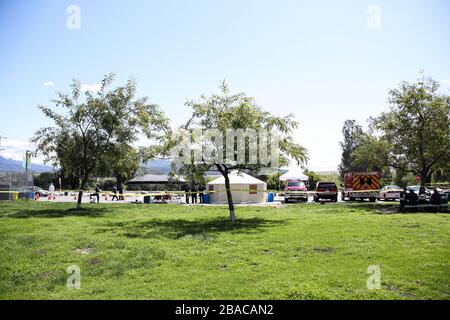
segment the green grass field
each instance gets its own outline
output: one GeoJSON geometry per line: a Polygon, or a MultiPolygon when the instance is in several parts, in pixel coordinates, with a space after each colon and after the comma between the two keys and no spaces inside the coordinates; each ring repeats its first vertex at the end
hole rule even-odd
{"type": "Polygon", "coordinates": [[[0,203],[0,298],[5,299],[448,299],[450,294],[450,216],[445,213],[436,214],[426,213],[401,214],[387,213],[390,204],[328,204],[323,206],[306,204],[291,205],[285,208],[263,208],[237,207],[238,221],[234,226],[228,221],[227,207],[199,207],[172,205],[85,205],[84,210],[73,210],[74,204],[41,203],[18,201],[0,203]],[[380,265],[382,288],[378,290],[367,290],[368,265],[380,265]],[[81,289],[68,289],[65,284],[69,274],[65,271],[69,265],[78,265],[81,270],[81,289]]]}

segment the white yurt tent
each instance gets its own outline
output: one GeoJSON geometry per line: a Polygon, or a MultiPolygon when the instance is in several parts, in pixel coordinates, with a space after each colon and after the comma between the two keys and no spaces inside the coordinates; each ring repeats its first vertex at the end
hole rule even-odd
{"type": "Polygon", "coordinates": [[[280,176],[280,181],[296,180],[307,181],[309,180],[309,176],[305,175],[302,169],[298,167],[290,167],[287,172],[280,176]]]}
{"type": "MultiPolygon", "coordinates": [[[[262,203],[266,201],[266,195],[267,185],[265,182],[255,178],[243,172],[233,171],[229,174],[230,184],[230,188],[232,192],[233,203],[262,203]]],[[[223,203],[223,204],[227,203],[227,197],[225,185],[225,180],[223,176],[220,176],[207,184],[207,190],[210,191],[210,203],[223,203]]]]}

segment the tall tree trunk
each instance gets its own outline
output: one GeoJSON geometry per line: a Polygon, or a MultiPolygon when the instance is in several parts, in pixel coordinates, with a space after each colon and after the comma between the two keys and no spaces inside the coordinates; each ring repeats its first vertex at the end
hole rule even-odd
{"type": "Polygon", "coordinates": [[[80,188],[78,195],[77,203],[76,208],[79,209],[81,208],[82,197],[83,195],[83,190],[80,188]]]}
{"type": "Polygon", "coordinates": [[[233,223],[236,221],[235,212],[234,206],[232,198],[232,193],[230,187],[230,183],[227,170],[222,174],[224,175],[226,192],[227,193],[228,207],[229,205],[230,218],[233,223]]]}
{"type": "Polygon", "coordinates": [[[428,168],[423,168],[420,175],[421,180],[420,184],[421,186],[425,187],[429,179],[430,171],[428,168]]]}
{"type": "Polygon", "coordinates": [[[76,208],[79,209],[81,208],[82,199],[84,186],[85,186],[86,180],[88,178],[81,178],[80,181],[79,186],[79,190],[77,202],[76,208]]]}

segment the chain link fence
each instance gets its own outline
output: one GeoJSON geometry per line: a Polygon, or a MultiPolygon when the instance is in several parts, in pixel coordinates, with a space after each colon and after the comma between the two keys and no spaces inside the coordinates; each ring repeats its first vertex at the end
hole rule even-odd
{"type": "Polygon", "coordinates": [[[26,187],[33,186],[34,183],[33,174],[32,172],[0,172],[0,200],[13,200],[13,195],[12,191],[19,191],[26,187]]]}

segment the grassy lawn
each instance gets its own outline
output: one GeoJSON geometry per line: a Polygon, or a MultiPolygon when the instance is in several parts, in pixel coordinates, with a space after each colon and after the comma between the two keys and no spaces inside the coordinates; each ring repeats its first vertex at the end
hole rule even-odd
{"type": "Polygon", "coordinates": [[[41,203],[19,201],[0,203],[0,299],[132,299],[393,299],[448,299],[450,294],[450,215],[443,213],[386,214],[381,211],[390,204],[363,204],[291,205],[285,208],[237,208],[238,223],[234,226],[227,220],[228,214],[226,207],[191,207],[174,205],[85,205],[82,211],[73,210],[74,204],[41,203]],[[366,286],[368,265],[379,265],[381,269],[382,290],[368,290],[366,286]],[[67,267],[74,264],[81,268],[81,289],[66,289],[67,267]]]}

